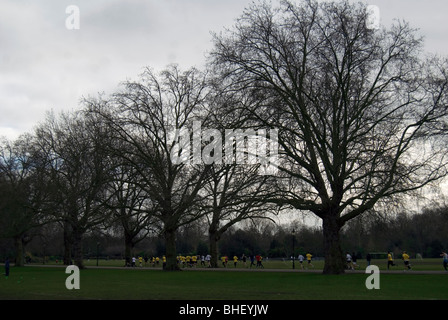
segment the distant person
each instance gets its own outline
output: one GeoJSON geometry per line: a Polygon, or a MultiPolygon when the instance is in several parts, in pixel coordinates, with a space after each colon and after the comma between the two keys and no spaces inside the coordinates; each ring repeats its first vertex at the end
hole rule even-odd
{"type": "Polygon", "coordinates": [[[404,262],[404,264],[407,269],[407,270],[411,270],[410,260],[410,256],[405,252],[407,251],[403,251],[402,258],[404,262]]]}
{"type": "Polygon", "coordinates": [[[391,252],[389,250],[387,257],[388,261],[387,262],[387,269],[389,270],[390,265],[391,266],[395,266],[393,257],[391,252]]]}
{"type": "Polygon", "coordinates": [[[304,256],[301,254],[299,254],[298,259],[301,266],[301,269],[304,269],[303,263],[304,259],[304,256]]]}
{"type": "Polygon", "coordinates": [[[205,267],[205,256],[203,255],[201,255],[201,266],[205,267]]]}
{"type": "Polygon", "coordinates": [[[443,257],[443,266],[446,271],[448,271],[448,254],[446,252],[442,252],[441,256],[443,257]]]}
{"type": "Polygon", "coordinates": [[[235,255],[233,258],[234,263],[234,267],[236,268],[238,260],[238,257],[235,255]]]}
{"type": "Polygon", "coordinates": [[[371,262],[371,257],[370,253],[367,253],[366,257],[367,265],[368,266],[370,266],[371,262]]]}
{"type": "Polygon", "coordinates": [[[261,254],[258,255],[257,263],[257,267],[264,268],[263,264],[262,263],[263,258],[261,254]]]}
{"type": "Polygon", "coordinates": [[[314,267],[311,261],[312,261],[312,254],[308,253],[307,252],[306,256],[308,264],[308,266],[310,266],[314,268],[314,267]]]}
{"type": "Polygon", "coordinates": [[[246,262],[247,259],[244,253],[243,252],[242,258],[242,262],[243,260],[244,267],[247,267],[246,262]]]}
{"type": "Polygon", "coordinates": [[[256,266],[257,268],[261,266],[261,255],[259,254],[255,256],[255,258],[257,262],[256,266]]]}
{"type": "Polygon", "coordinates": [[[226,256],[222,256],[221,259],[223,267],[227,268],[225,267],[227,267],[228,257],[226,256]]]}
{"type": "Polygon", "coordinates": [[[346,255],[346,260],[347,268],[351,270],[354,270],[352,259],[352,255],[351,257],[350,253],[347,252],[346,255]]]}
{"type": "Polygon", "coordinates": [[[353,267],[354,269],[358,268],[357,261],[356,253],[354,252],[353,251],[352,257],[352,261],[353,267]]]}
{"type": "Polygon", "coordinates": [[[255,256],[253,255],[251,255],[250,258],[251,262],[250,267],[251,269],[252,265],[255,265],[255,256]]]}
{"type": "Polygon", "coordinates": [[[9,257],[7,257],[5,261],[5,278],[7,279],[9,278],[10,264],[9,257]]]}

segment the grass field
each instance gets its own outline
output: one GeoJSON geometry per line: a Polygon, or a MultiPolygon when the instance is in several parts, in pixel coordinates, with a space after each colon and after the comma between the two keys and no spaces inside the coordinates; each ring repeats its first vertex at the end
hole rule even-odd
{"type": "MultiPolygon", "coordinates": [[[[110,268],[122,266],[121,261],[99,261],[99,265],[107,268],[88,267],[80,272],[80,290],[68,290],[65,286],[65,280],[69,276],[62,267],[43,267],[37,266],[11,267],[10,278],[0,277],[0,300],[22,299],[57,300],[77,299],[134,300],[250,300],[377,300],[448,300],[448,274],[418,274],[417,270],[443,270],[439,259],[428,260],[413,263],[415,273],[403,271],[402,262],[395,267],[398,272],[392,274],[386,273],[380,274],[380,290],[368,290],[364,285],[369,274],[348,272],[339,276],[323,275],[318,272],[288,272],[274,271],[274,269],[291,269],[291,261],[267,261],[263,271],[233,272],[233,264],[226,269],[210,270],[192,270],[188,268],[182,272],[164,272],[157,268],[110,268]]],[[[323,261],[315,261],[315,270],[322,269],[323,261]]],[[[86,261],[87,266],[96,266],[96,261],[86,261]]],[[[386,266],[375,262],[383,271],[386,266]]],[[[296,262],[296,269],[301,267],[296,262]]],[[[365,267],[361,261],[361,269],[365,267]]]]}

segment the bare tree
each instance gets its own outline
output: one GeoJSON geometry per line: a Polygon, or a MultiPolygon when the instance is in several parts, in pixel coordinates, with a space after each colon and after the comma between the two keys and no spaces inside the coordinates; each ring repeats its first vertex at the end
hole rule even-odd
{"type": "Polygon", "coordinates": [[[322,219],[325,253],[324,273],[343,273],[345,265],[340,244],[339,232],[347,221],[373,208],[378,201],[416,190],[438,180],[446,174],[445,146],[437,140],[445,133],[447,110],[447,61],[435,58],[422,59],[422,41],[406,22],[397,22],[388,29],[383,28],[376,30],[367,27],[368,13],[364,4],[351,4],[347,1],[335,2],[318,2],[307,0],[297,4],[283,0],[278,8],[264,3],[248,8],[230,31],[214,37],[215,46],[211,56],[216,72],[220,72],[224,83],[232,90],[251,90],[252,104],[242,106],[251,119],[279,130],[279,182],[284,195],[272,201],[303,210],[309,210],[322,219]]]}
{"type": "Polygon", "coordinates": [[[16,250],[15,264],[18,266],[24,266],[24,249],[26,244],[31,240],[36,229],[50,221],[48,213],[48,197],[49,191],[47,173],[45,167],[45,162],[40,152],[36,149],[34,144],[35,140],[33,136],[29,134],[24,134],[14,141],[3,140],[0,145],[0,237],[13,238],[16,250]]]}
{"type": "Polygon", "coordinates": [[[224,164],[217,166],[213,166],[210,179],[204,188],[205,195],[202,209],[208,213],[207,217],[209,228],[209,241],[212,267],[218,267],[218,243],[223,233],[233,226],[242,221],[249,219],[270,219],[269,214],[275,214],[278,207],[262,200],[272,193],[272,185],[269,184],[269,177],[259,173],[259,165],[237,164],[224,164]]]}
{"type": "MultiPolygon", "coordinates": [[[[109,101],[90,101],[89,110],[102,116],[124,148],[115,150],[117,155],[139,175],[138,185],[157,209],[153,215],[163,223],[163,233],[166,244],[166,270],[177,270],[175,234],[178,228],[199,218],[201,214],[196,205],[201,198],[199,192],[205,183],[210,165],[196,164],[190,161],[191,154],[186,155],[185,161],[178,161],[183,157],[188,146],[181,143],[175,138],[180,129],[191,132],[194,120],[199,120],[207,96],[205,75],[195,69],[183,71],[173,64],[158,74],[147,68],[139,81],[129,81],[124,83],[122,91],[113,95],[109,101]]],[[[184,136],[189,143],[190,135],[184,136]]]]}
{"type": "Polygon", "coordinates": [[[135,169],[125,164],[115,166],[113,177],[107,185],[107,190],[111,195],[105,205],[112,212],[110,225],[117,222],[124,237],[125,249],[125,256],[126,266],[130,261],[134,246],[143,240],[152,232],[157,232],[156,224],[154,220],[154,214],[157,210],[156,206],[139,185],[140,178],[135,169]]]}
{"type": "Polygon", "coordinates": [[[105,192],[105,185],[110,177],[110,160],[103,152],[102,145],[106,143],[108,135],[97,121],[88,117],[80,111],[72,113],[62,113],[58,119],[52,114],[48,115],[46,121],[36,128],[37,143],[42,153],[46,155],[49,168],[49,176],[55,192],[52,193],[52,200],[54,204],[54,216],[63,224],[65,249],[64,263],[71,264],[73,247],[74,262],[79,267],[84,268],[83,260],[82,239],[83,234],[94,227],[103,223],[106,218],[104,206],[108,196],[105,192]]]}

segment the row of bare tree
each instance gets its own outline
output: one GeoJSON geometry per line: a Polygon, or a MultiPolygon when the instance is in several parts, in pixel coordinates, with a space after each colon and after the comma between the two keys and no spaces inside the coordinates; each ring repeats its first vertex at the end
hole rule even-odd
{"type": "Polygon", "coordinates": [[[340,237],[341,228],[350,220],[382,204],[441,180],[447,173],[446,141],[448,109],[448,64],[445,58],[424,55],[422,39],[407,23],[399,21],[389,28],[372,29],[368,27],[368,12],[365,5],[346,2],[319,2],[305,0],[298,3],[283,0],[278,7],[263,2],[247,8],[230,30],[213,36],[214,45],[204,71],[170,66],[158,74],[148,68],[138,81],[127,81],[113,95],[83,98],[81,110],[59,116],[51,115],[31,133],[15,141],[2,143],[0,166],[2,228],[17,239],[17,246],[22,245],[27,231],[35,225],[57,220],[64,228],[68,258],[72,253],[78,266],[82,266],[81,236],[92,227],[112,221],[121,221],[127,244],[131,247],[136,235],[153,227],[160,228],[166,243],[167,270],[176,270],[175,232],[178,228],[206,215],[209,223],[210,247],[213,257],[221,234],[235,222],[285,208],[311,212],[322,220],[325,256],[324,273],[344,273],[344,262],[340,237]],[[274,164],[279,171],[275,174],[260,174],[261,163],[210,162],[203,159],[218,159],[217,134],[202,134],[200,142],[195,142],[195,122],[225,136],[225,129],[264,130],[275,129],[278,133],[278,158],[274,164]],[[191,134],[184,146],[176,135],[182,128],[191,134]],[[186,149],[200,151],[202,159],[193,158],[186,149]]]}

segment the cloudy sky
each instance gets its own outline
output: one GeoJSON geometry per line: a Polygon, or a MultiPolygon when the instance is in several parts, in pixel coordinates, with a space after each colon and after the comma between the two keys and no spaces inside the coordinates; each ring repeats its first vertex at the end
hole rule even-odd
{"type": "MultiPolygon", "coordinates": [[[[252,0],[41,0],[0,0],[0,136],[14,138],[23,132],[30,131],[40,121],[44,119],[46,111],[72,110],[78,108],[80,98],[102,92],[111,93],[121,81],[136,78],[146,66],[159,70],[170,63],[177,63],[183,68],[194,66],[201,67],[205,60],[205,54],[211,47],[211,31],[219,32],[225,27],[229,27],[252,0]],[[67,29],[66,21],[72,22],[73,11],[65,12],[70,5],[76,5],[79,10],[79,29],[67,29]]],[[[448,56],[448,0],[368,0],[368,4],[376,5],[380,9],[381,23],[388,24],[395,18],[406,19],[425,36],[426,50],[448,56]]]]}

